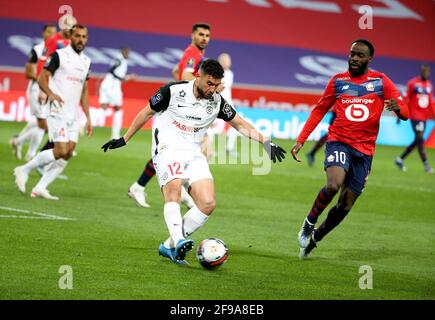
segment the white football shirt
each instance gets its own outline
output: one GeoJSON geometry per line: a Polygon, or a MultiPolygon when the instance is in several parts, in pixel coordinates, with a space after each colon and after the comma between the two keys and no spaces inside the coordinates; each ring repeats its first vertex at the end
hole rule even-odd
{"type": "Polygon", "coordinates": [[[152,151],[154,155],[164,149],[200,151],[200,144],[208,128],[216,118],[220,118],[226,121],[230,121],[235,117],[236,112],[232,106],[218,93],[214,93],[210,99],[204,99],[196,100],[193,90],[195,80],[171,83],[165,86],[161,87],[159,91],[150,98],[150,105],[152,110],[159,112],[154,116],[153,131],[153,138],[152,151]]]}
{"type": "Polygon", "coordinates": [[[66,119],[79,119],[79,105],[84,84],[88,77],[91,62],[89,57],[87,57],[82,51],[79,55],[70,45],[64,48],[59,49],[48,58],[44,68],[50,71],[54,75],[50,78],[49,87],[53,92],[61,97],[64,102],[62,108],[50,108],[50,114],[54,113],[66,119]]]}

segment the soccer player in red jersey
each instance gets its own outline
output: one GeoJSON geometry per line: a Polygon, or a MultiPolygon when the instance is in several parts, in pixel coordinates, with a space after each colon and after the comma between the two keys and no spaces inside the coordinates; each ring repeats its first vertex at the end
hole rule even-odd
{"type": "Polygon", "coordinates": [[[78,22],[75,18],[71,16],[67,16],[63,21],[60,26],[61,28],[59,32],[53,35],[45,41],[45,46],[42,54],[39,58],[37,64],[37,77],[40,74],[48,58],[52,54],[57,50],[65,47],[70,44],[71,32],[71,28],[78,22]]]}
{"type": "MultiPolygon", "coordinates": [[[[172,73],[174,80],[179,81],[186,81],[193,80],[197,74],[201,63],[204,59],[205,50],[210,40],[210,25],[203,23],[197,23],[192,26],[191,43],[185,50],[179,64],[173,68],[172,73]]],[[[135,200],[138,205],[142,207],[150,207],[150,205],[146,202],[144,190],[145,186],[156,173],[152,159],[150,159],[146,164],[142,173],[136,182],[131,185],[128,191],[129,197],[135,200]]],[[[182,189],[182,200],[190,209],[194,205],[193,201],[184,189],[182,189]]]]}
{"type": "Polygon", "coordinates": [[[330,108],[335,107],[336,118],[333,124],[329,127],[325,153],[325,160],[324,164],[328,183],[319,192],[309,213],[305,219],[298,235],[301,259],[306,258],[320,240],[340,223],[344,219],[363,190],[371,169],[372,158],[375,150],[375,142],[378,134],[381,115],[384,109],[395,112],[400,119],[404,120],[408,119],[408,112],[405,102],[393,83],[385,74],[369,70],[368,66],[373,59],[374,47],[368,40],[358,39],[352,43],[348,59],[348,71],[336,75],[331,78],[322,97],[312,111],[297,140],[291,151],[294,159],[299,162],[298,153],[306,140],[330,108]],[[331,208],[326,218],[318,228],[314,228],[319,216],[340,190],[340,194],[337,204],[331,208]]]}
{"type": "Polygon", "coordinates": [[[425,172],[430,173],[435,172],[429,164],[424,146],[424,140],[423,136],[426,126],[426,122],[431,116],[433,104],[433,96],[432,98],[433,86],[429,79],[430,73],[430,66],[426,65],[421,65],[421,72],[419,77],[415,77],[408,82],[407,87],[407,95],[406,99],[408,104],[409,112],[409,119],[411,120],[412,128],[415,134],[415,139],[406,149],[401,156],[396,158],[395,163],[401,171],[406,171],[403,161],[414,149],[417,145],[420,157],[424,165],[425,172]]]}
{"type": "Polygon", "coordinates": [[[210,40],[210,25],[203,23],[198,23],[193,25],[191,38],[192,40],[191,44],[186,48],[180,61],[178,65],[172,70],[172,74],[174,79],[179,81],[184,80],[188,81],[194,79],[199,69],[200,64],[204,59],[205,50],[210,40]]]}

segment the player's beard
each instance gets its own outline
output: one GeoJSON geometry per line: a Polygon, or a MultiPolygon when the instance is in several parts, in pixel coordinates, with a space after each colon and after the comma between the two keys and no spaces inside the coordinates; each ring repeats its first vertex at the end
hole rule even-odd
{"type": "Polygon", "coordinates": [[[73,48],[76,53],[80,53],[84,50],[85,46],[83,43],[79,43],[76,45],[77,44],[71,43],[72,48],[73,48]],[[79,47],[76,46],[80,44],[81,45],[81,49],[77,48],[79,47]]]}
{"type": "Polygon", "coordinates": [[[213,95],[211,94],[210,94],[207,96],[199,85],[198,84],[198,88],[197,89],[200,97],[203,98],[208,99],[213,95]]]}
{"type": "Polygon", "coordinates": [[[349,73],[353,76],[359,76],[363,75],[366,71],[368,66],[368,62],[364,63],[362,63],[357,69],[353,69],[352,70],[350,60],[348,63],[348,69],[349,73]]]}

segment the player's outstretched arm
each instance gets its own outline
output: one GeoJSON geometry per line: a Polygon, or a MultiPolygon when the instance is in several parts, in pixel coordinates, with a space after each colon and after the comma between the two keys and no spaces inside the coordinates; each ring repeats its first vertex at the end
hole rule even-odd
{"type": "Polygon", "coordinates": [[[286,151],[280,147],[274,144],[270,139],[266,139],[257,129],[244,119],[237,114],[236,114],[230,122],[231,126],[241,133],[241,134],[262,144],[265,150],[268,154],[270,159],[275,163],[277,159],[280,163],[285,157],[286,151]]]}
{"type": "Polygon", "coordinates": [[[155,112],[151,108],[149,102],[146,107],[141,110],[138,114],[124,136],[118,139],[113,139],[104,144],[101,148],[106,152],[109,149],[114,149],[119,148],[125,146],[128,141],[136,134],[136,132],[140,130],[149,119],[151,119],[155,112]]]}

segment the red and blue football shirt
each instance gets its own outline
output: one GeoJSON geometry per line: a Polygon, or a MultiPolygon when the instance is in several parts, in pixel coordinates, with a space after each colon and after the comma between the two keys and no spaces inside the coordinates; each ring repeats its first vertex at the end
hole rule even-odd
{"type": "Polygon", "coordinates": [[[374,153],[376,140],[379,130],[380,118],[384,108],[384,100],[395,99],[400,107],[399,117],[406,120],[408,116],[408,111],[405,103],[400,93],[392,82],[385,74],[369,70],[368,73],[358,77],[352,77],[348,71],[343,73],[337,74],[331,78],[322,97],[312,111],[307,121],[297,139],[298,142],[303,144],[324,116],[331,108],[335,108],[336,118],[333,124],[329,126],[328,137],[328,141],[339,141],[349,145],[355,149],[366,155],[372,156],[374,153]]]}

